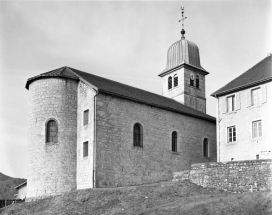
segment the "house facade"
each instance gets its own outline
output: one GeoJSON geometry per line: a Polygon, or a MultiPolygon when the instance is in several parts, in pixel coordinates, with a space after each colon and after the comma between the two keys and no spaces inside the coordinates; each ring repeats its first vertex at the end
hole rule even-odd
{"type": "Polygon", "coordinates": [[[229,83],[212,94],[217,100],[217,161],[231,161],[242,160],[265,159],[272,158],[272,146],[271,142],[272,138],[272,84],[272,57],[271,54],[229,83]]]}
{"type": "Polygon", "coordinates": [[[17,199],[20,200],[24,200],[26,199],[27,191],[27,181],[26,181],[21,184],[15,187],[14,189],[18,190],[18,193],[16,195],[16,201],[17,199]]]}
{"type": "Polygon", "coordinates": [[[159,95],[72,68],[64,67],[44,73],[28,79],[26,86],[30,93],[29,112],[29,153],[28,190],[27,195],[28,199],[60,194],[71,190],[104,187],[115,187],[144,184],[172,179],[172,172],[188,169],[191,163],[196,163],[216,161],[216,122],[215,118],[206,114],[205,76],[209,73],[201,67],[198,47],[193,43],[185,39],[184,36],[169,48],[166,69],[159,75],[163,80],[163,96],[159,95]]]}

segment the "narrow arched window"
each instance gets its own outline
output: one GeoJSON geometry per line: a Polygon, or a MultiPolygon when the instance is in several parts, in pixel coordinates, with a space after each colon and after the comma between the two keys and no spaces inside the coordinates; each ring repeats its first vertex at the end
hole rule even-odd
{"type": "Polygon", "coordinates": [[[172,133],[172,151],[177,152],[177,132],[175,131],[173,132],[172,133]]]}
{"type": "Polygon", "coordinates": [[[200,76],[196,75],[196,88],[199,88],[199,77],[200,76]]]}
{"type": "Polygon", "coordinates": [[[168,79],[168,89],[171,89],[172,87],[172,79],[171,75],[168,79]]]}
{"type": "Polygon", "coordinates": [[[142,147],[143,145],[143,131],[142,127],[140,123],[136,123],[135,125],[134,123],[133,132],[133,146],[135,146],[142,147]]]}
{"type": "Polygon", "coordinates": [[[47,122],[46,129],[46,142],[50,142],[57,143],[58,141],[58,128],[57,124],[55,120],[51,120],[47,122]]]}
{"type": "Polygon", "coordinates": [[[209,157],[209,147],[208,140],[206,137],[203,141],[203,156],[205,157],[209,157]]]}
{"type": "Polygon", "coordinates": [[[174,87],[178,86],[178,77],[176,73],[174,76],[174,87]]]}

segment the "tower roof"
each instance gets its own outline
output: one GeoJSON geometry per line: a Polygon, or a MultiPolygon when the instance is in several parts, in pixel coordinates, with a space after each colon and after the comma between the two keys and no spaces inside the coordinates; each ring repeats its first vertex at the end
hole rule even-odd
{"type": "Polygon", "coordinates": [[[184,38],[180,38],[182,39],[178,41],[171,45],[169,49],[168,48],[167,59],[167,63],[166,67],[163,72],[158,75],[160,76],[172,70],[173,69],[178,67],[184,64],[194,67],[208,74],[208,72],[203,68],[202,67],[200,63],[200,58],[198,46],[194,43],[184,38]]]}

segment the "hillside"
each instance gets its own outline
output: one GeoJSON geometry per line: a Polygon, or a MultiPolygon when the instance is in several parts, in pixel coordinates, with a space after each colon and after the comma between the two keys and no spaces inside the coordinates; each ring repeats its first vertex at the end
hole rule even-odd
{"type": "Polygon", "coordinates": [[[1,173],[0,174],[0,181],[4,181],[10,179],[12,179],[12,177],[10,177],[1,173]]]}
{"type": "Polygon", "coordinates": [[[8,206],[0,215],[21,215],[25,214],[29,215],[56,214],[60,215],[79,214],[91,214],[98,215],[103,214],[108,215],[117,214],[132,215],[141,214],[160,215],[165,214],[170,215],[178,214],[189,215],[206,215],[210,214],[215,215],[221,214],[244,215],[261,215],[272,214],[272,196],[270,192],[263,192],[235,194],[223,192],[211,189],[208,189],[186,181],[181,182],[165,182],[147,185],[121,188],[107,188],[80,190],[49,198],[33,202],[17,204],[8,206]]]}
{"type": "Polygon", "coordinates": [[[20,184],[27,180],[26,179],[14,178],[7,176],[1,173],[0,174],[0,199],[14,199],[14,196],[18,191],[13,188],[20,184]]]}

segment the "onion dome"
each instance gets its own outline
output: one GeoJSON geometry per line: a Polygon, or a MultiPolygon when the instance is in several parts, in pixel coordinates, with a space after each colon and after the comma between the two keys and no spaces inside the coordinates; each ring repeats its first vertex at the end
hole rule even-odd
{"type": "Polygon", "coordinates": [[[165,69],[159,76],[181,65],[186,64],[197,68],[205,72],[207,71],[201,67],[200,60],[199,50],[197,45],[187,40],[183,37],[178,41],[171,45],[169,49],[168,48],[167,60],[167,64],[165,69]]]}

